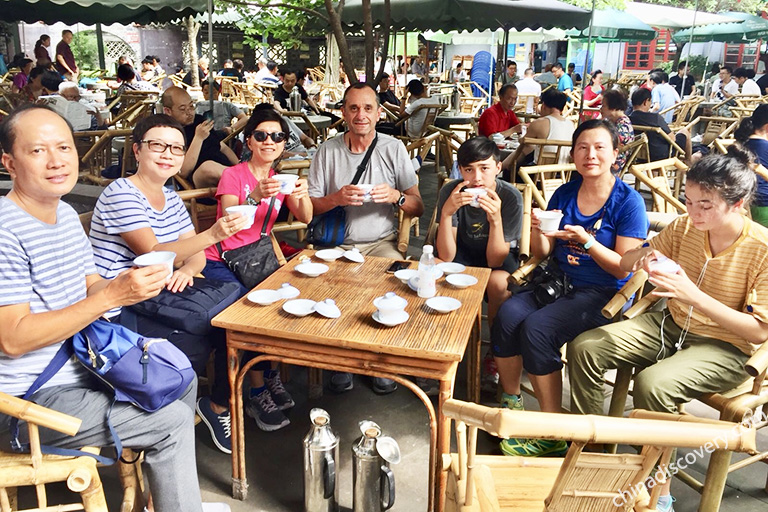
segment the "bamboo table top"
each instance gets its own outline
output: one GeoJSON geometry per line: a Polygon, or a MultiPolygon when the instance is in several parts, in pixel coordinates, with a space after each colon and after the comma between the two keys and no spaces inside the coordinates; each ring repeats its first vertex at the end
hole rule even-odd
{"type": "MultiPolygon", "coordinates": [[[[490,275],[490,269],[469,267],[464,272],[477,278],[479,283],[464,289],[454,288],[442,278],[437,281],[437,294],[458,299],[463,305],[457,310],[447,314],[437,313],[425,305],[426,301],[392,275],[385,272],[392,263],[392,259],[367,256],[363,264],[350,262],[344,258],[328,263],[329,271],[316,278],[306,277],[293,269],[300,262],[294,258],[259,285],[256,289],[278,289],[282,283],[289,282],[301,291],[299,298],[321,301],[327,298],[333,299],[343,314],[337,319],[329,319],[314,313],[304,317],[296,317],[282,310],[282,300],[267,306],[260,306],[249,301],[244,297],[214,318],[212,325],[230,330],[321,345],[356,349],[372,352],[447,362],[461,361],[474,324],[480,313],[485,287],[490,275]],[[409,302],[405,309],[411,317],[405,323],[392,327],[383,326],[373,320],[373,300],[389,291],[394,291],[409,302]]],[[[313,255],[314,251],[305,250],[302,254],[313,255]]],[[[410,268],[418,267],[414,260],[410,268]]],[[[321,261],[313,256],[312,261],[321,261]]]]}

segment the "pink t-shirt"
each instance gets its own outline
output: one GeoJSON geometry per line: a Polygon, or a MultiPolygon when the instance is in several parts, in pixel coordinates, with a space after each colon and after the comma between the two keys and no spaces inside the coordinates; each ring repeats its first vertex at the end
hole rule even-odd
{"type": "MultiPolygon", "coordinates": [[[[218,185],[216,196],[219,200],[217,208],[217,219],[224,216],[220,199],[222,195],[235,195],[238,199],[238,204],[247,204],[246,199],[258,186],[258,181],[251,172],[247,162],[244,162],[225,169],[218,185]]],[[[252,243],[260,239],[261,231],[271,198],[265,198],[259,203],[254,222],[252,226],[237,233],[220,243],[224,251],[238,248],[252,243]]],[[[271,231],[286,196],[279,192],[275,198],[275,203],[267,227],[267,234],[271,231]]],[[[206,260],[221,261],[217,246],[213,245],[205,250],[206,260]]],[[[274,169],[270,169],[269,178],[276,174],[274,169]]]]}

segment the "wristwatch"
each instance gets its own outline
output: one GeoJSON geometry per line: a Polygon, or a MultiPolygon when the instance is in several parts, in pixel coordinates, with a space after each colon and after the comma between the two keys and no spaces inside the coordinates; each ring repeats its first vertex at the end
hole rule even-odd
{"type": "Polygon", "coordinates": [[[401,192],[399,197],[395,204],[399,207],[402,207],[404,204],[406,200],[406,198],[405,194],[401,192]]]}

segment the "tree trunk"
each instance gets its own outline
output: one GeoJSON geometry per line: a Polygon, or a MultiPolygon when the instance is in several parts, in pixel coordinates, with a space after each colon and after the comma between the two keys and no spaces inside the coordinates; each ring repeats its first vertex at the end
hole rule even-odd
{"type": "Polygon", "coordinates": [[[189,67],[191,75],[193,87],[200,87],[199,76],[198,72],[197,37],[201,25],[195,22],[194,17],[190,16],[184,19],[184,24],[188,35],[189,53],[189,67]]]}
{"type": "Polygon", "coordinates": [[[374,62],[373,29],[371,11],[371,4],[370,0],[362,0],[363,23],[365,42],[365,73],[366,81],[373,84],[374,72],[373,68],[374,62]]]}
{"type": "Polygon", "coordinates": [[[326,10],[328,13],[332,32],[335,37],[338,44],[342,63],[351,85],[358,83],[358,79],[355,70],[354,63],[351,57],[348,44],[341,23],[341,13],[343,9],[344,0],[340,0],[338,6],[338,11],[333,8],[333,0],[325,0],[326,10]]]}
{"type": "Polygon", "coordinates": [[[385,21],[383,29],[383,35],[380,65],[378,71],[377,69],[375,79],[371,82],[376,88],[380,81],[384,71],[386,61],[388,57],[388,50],[391,26],[391,19],[390,0],[385,0],[385,21]]]}
{"type": "Polygon", "coordinates": [[[326,34],[326,70],[324,78],[324,83],[339,84],[339,47],[333,34],[326,34]]]}

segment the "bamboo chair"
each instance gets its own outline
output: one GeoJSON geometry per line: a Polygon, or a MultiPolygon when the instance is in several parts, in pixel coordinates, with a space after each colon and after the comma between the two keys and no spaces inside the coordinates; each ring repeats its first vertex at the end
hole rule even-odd
{"type": "Polygon", "coordinates": [[[83,132],[76,132],[74,136],[76,141],[81,141],[77,144],[80,152],[83,148],[88,148],[80,159],[80,179],[99,185],[103,185],[112,181],[101,176],[101,171],[112,165],[113,140],[120,137],[124,138],[121,174],[122,178],[126,176],[128,170],[136,168],[132,147],[132,129],[118,129],[114,130],[102,130],[83,132]],[[89,149],[87,144],[91,144],[89,149]]]}
{"type": "Polygon", "coordinates": [[[280,114],[287,118],[296,119],[300,119],[303,124],[307,127],[304,131],[308,133],[306,134],[316,143],[318,143],[320,138],[321,133],[304,112],[296,111],[285,111],[280,114]]]}
{"type": "MultiPolygon", "coordinates": [[[[661,488],[658,484],[648,496],[644,483],[652,474],[657,463],[665,468],[674,447],[698,448],[719,439],[729,439],[728,450],[749,452],[755,449],[755,430],[718,421],[690,420],[669,414],[634,411],[629,418],[569,415],[501,409],[450,399],[443,406],[444,414],[455,421],[458,453],[443,455],[442,469],[447,475],[446,512],[491,512],[504,511],[527,512],[614,512],[618,509],[644,511],[655,509],[661,488]],[[478,428],[498,437],[540,438],[572,441],[565,458],[531,458],[476,454],[477,432],[478,428]],[[643,446],[640,453],[605,454],[582,452],[587,443],[617,443],[643,446]],[[621,505],[616,505],[617,496],[621,505]]],[[[729,457],[731,452],[722,450],[729,457]]]]}
{"type": "Polygon", "coordinates": [[[513,154],[506,158],[503,163],[503,168],[510,169],[513,181],[515,175],[526,166],[519,165],[524,156],[524,151],[529,148],[533,148],[533,154],[538,156],[534,161],[535,166],[555,164],[564,164],[570,159],[571,141],[559,140],[540,139],[524,137],[513,154]]]}
{"type": "Polygon", "coordinates": [[[699,106],[705,99],[699,95],[691,98],[681,101],[659,112],[659,114],[663,116],[669,112],[673,112],[674,119],[673,123],[669,123],[669,127],[674,131],[684,128],[691,120],[699,106]]]}
{"type": "Polygon", "coordinates": [[[532,196],[539,208],[546,209],[549,200],[556,189],[570,180],[571,173],[576,170],[575,164],[554,164],[520,167],[518,173],[524,184],[531,186],[532,196]]]}
{"type": "MultiPolygon", "coordinates": [[[[636,125],[632,125],[635,133],[645,133],[649,140],[653,137],[660,137],[669,147],[668,158],[685,158],[686,156],[685,149],[679,146],[671,135],[664,132],[661,128],[636,125]]],[[[648,148],[643,156],[643,157],[647,162],[651,162],[650,152],[648,148]]]]}
{"type": "Polygon", "coordinates": [[[675,157],[643,164],[636,164],[630,167],[629,172],[635,177],[637,187],[641,183],[645,185],[651,190],[654,212],[686,212],[685,206],[678,199],[684,176],[689,167],[675,157]],[[674,183],[674,190],[670,189],[669,182],[671,178],[674,183]]]}
{"type": "Polygon", "coordinates": [[[699,116],[685,126],[692,133],[695,126],[701,123],[706,123],[706,128],[697,130],[702,134],[702,139],[701,144],[712,148],[715,139],[720,138],[729,138],[737,126],[739,121],[738,118],[699,116]]]}
{"type": "MultiPolygon", "coordinates": [[[[47,428],[74,437],[81,425],[82,420],[0,392],[0,412],[27,422],[29,433],[31,454],[21,454],[0,452],[0,510],[7,512],[16,509],[16,488],[20,486],[35,486],[38,508],[29,510],[84,510],[88,512],[108,512],[106,501],[94,458],[88,456],[68,457],[41,454],[39,427],[47,428]],[[69,490],[80,494],[82,503],[49,508],[44,484],[65,481],[69,490]]],[[[98,453],[99,448],[84,448],[85,452],[98,453]]]]}
{"type": "Polygon", "coordinates": [[[735,139],[724,139],[718,138],[713,141],[713,148],[722,154],[727,154],[728,147],[736,142],[735,139]]]}
{"type": "MultiPolygon", "coordinates": [[[[739,386],[726,392],[702,395],[698,400],[719,412],[720,421],[732,424],[739,424],[745,419],[760,418],[759,413],[768,402],[768,382],[766,378],[768,371],[768,344],[763,344],[745,364],[745,369],[750,377],[739,386]]],[[[688,473],[680,471],[677,476],[684,482],[702,495],[699,511],[704,512],[715,512],[719,510],[722,493],[729,473],[757,462],[768,463],[768,451],[759,452],[756,447],[746,451],[750,454],[749,458],[730,464],[731,453],[713,453],[708,466],[705,483],[701,483],[688,473]]],[[[602,314],[609,319],[615,317],[633,293],[642,289],[648,277],[645,271],[638,271],[602,310],[602,314]]],[[[624,368],[617,371],[616,382],[609,408],[609,416],[619,416],[623,414],[627,396],[631,393],[632,368],[624,368]]],[[[653,308],[660,299],[647,294],[624,313],[623,319],[631,319],[653,308]]],[[[767,426],[767,422],[763,421],[753,425],[758,429],[767,426]]],[[[768,478],[765,486],[768,491],[768,478]]]]}
{"type": "Polygon", "coordinates": [[[632,165],[634,165],[636,161],[643,151],[648,155],[648,139],[646,133],[641,133],[631,142],[619,147],[619,154],[625,154],[626,158],[624,165],[619,171],[619,178],[622,179],[632,165]]]}
{"type": "Polygon", "coordinates": [[[430,104],[421,104],[409,115],[400,118],[396,125],[399,127],[404,125],[408,119],[423,111],[427,111],[419,133],[414,137],[407,135],[397,137],[406,142],[406,144],[422,138],[428,135],[431,129],[430,127],[435,124],[436,117],[447,108],[447,105],[436,103],[430,104]]]}

